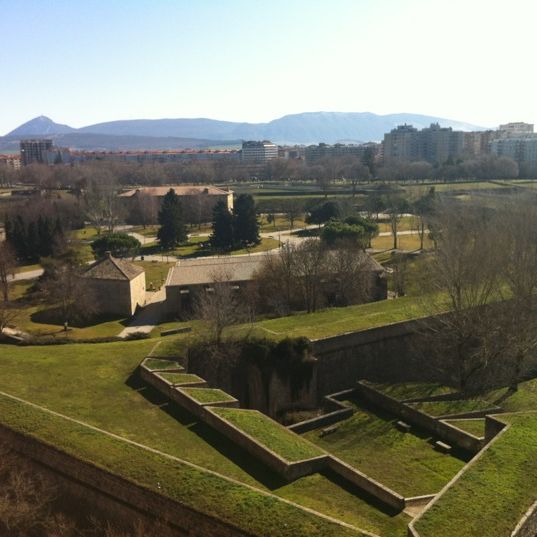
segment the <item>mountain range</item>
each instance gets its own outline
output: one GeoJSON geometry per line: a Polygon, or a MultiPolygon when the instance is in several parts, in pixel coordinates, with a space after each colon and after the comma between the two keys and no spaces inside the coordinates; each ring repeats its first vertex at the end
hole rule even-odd
{"type": "Polygon", "coordinates": [[[282,144],[311,144],[323,142],[328,143],[353,143],[382,140],[384,133],[405,122],[421,129],[436,121],[443,127],[452,127],[457,130],[482,130],[482,127],[458,121],[431,116],[407,113],[380,115],[368,112],[307,112],[289,115],[264,123],[252,123],[225,121],[201,118],[119,120],[95,124],[76,129],[66,125],[56,123],[46,116],[39,116],[19,126],[0,139],[0,150],[13,148],[21,138],[44,136],[53,138],[58,146],[90,150],[167,149],[196,148],[239,145],[241,140],[256,140],[267,139],[282,144]]]}

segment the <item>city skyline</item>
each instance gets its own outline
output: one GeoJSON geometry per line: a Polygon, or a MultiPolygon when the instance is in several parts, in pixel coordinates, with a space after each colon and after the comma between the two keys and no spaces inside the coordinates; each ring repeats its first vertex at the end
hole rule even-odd
{"type": "Polygon", "coordinates": [[[404,112],[438,116],[492,128],[509,121],[537,122],[532,106],[532,75],[527,66],[536,7],[528,0],[514,0],[507,11],[503,2],[475,0],[468,5],[459,0],[450,2],[415,0],[374,2],[341,0],[329,3],[296,1],[289,5],[279,1],[253,7],[247,2],[239,0],[220,5],[210,0],[191,5],[186,2],[140,1],[109,3],[99,0],[87,4],[79,2],[23,0],[16,3],[0,0],[3,16],[0,22],[0,64],[7,75],[0,89],[0,133],[6,133],[35,116],[44,115],[74,127],[119,119],[200,117],[257,123],[304,111],[368,111],[380,114],[404,112]]]}

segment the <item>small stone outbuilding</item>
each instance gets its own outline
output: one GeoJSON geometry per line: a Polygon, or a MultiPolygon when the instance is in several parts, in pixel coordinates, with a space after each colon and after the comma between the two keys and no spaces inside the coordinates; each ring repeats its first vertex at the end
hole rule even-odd
{"type": "Polygon", "coordinates": [[[89,267],[83,275],[87,288],[95,297],[99,313],[106,315],[115,315],[129,317],[133,315],[139,306],[144,306],[146,301],[146,285],[144,269],[127,261],[113,257],[109,252],[106,256],[89,267]]]}

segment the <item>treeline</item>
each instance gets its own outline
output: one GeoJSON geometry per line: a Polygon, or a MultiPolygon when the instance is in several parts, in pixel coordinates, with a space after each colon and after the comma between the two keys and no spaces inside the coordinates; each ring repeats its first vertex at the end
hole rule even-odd
{"type": "Polygon", "coordinates": [[[76,202],[67,200],[52,200],[38,199],[20,206],[15,210],[7,212],[4,221],[6,240],[13,250],[20,261],[31,262],[37,262],[40,258],[58,255],[65,249],[67,242],[67,232],[74,229],[83,227],[84,222],[80,207],[76,202]]]}
{"type": "Polygon", "coordinates": [[[328,189],[333,182],[345,181],[354,190],[359,184],[377,180],[384,181],[416,181],[487,180],[517,178],[520,174],[518,164],[510,158],[492,155],[454,160],[449,158],[444,164],[431,164],[427,162],[407,162],[384,164],[367,155],[360,159],[353,157],[328,157],[310,164],[300,159],[274,159],[254,172],[241,165],[239,161],[230,159],[157,163],[116,162],[110,161],[91,161],[69,166],[30,165],[14,171],[4,166],[0,166],[0,187],[19,183],[37,185],[44,189],[69,188],[76,192],[84,192],[91,180],[97,177],[106,177],[124,187],[137,185],[194,184],[209,184],[251,180],[255,178],[262,181],[284,180],[316,182],[322,190],[328,189]]]}

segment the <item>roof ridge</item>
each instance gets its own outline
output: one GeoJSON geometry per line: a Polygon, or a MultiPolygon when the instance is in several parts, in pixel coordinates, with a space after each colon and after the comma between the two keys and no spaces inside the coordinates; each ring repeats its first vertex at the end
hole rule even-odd
{"type": "Polygon", "coordinates": [[[130,277],[120,265],[118,262],[120,261],[120,260],[110,255],[108,258],[125,277],[130,280],[130,277]]]}

